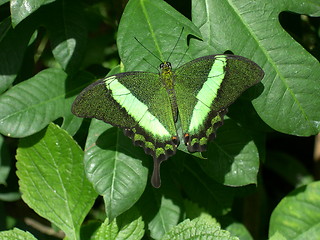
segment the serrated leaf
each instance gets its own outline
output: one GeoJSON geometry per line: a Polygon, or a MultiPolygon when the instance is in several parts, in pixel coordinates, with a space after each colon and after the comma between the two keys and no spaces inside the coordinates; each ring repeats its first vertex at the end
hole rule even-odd
{"type": "Polygon", "coordinates": [[[317,111],[320,104],[320,86],[318,82],[320,75],[320,63],[306,51],[285,32],[279,23],[279,14],[283,11],[289,11],[316,16],[320,16],[320,5],[315,1],[306,2],[301,0],[279,1],[274,2],[262,0],[256,1],[241,0],[233,1],[222,1],[218,0],[210,1],[193,1],[192,12],[194,23],[200,28],[203,38],[203,43],[197,40],[191,41],[190,51],[197,57],[205,55],[224,52],[230,49],[234,54],[248,57],[263,67],[265,74],[262,88],[258,86],[254,88],[260,96],[253,101],[253,105],[262,119],[270,126],[280,132],[302,136],[314,135],[320,131],[320,116],[317,111]]]}
{"type": "Polygon", "coordinates": [[[131,240],[138,240],[143,238],[144,232],[144,223],[142,220],[142,218],[136,209],[131,209],[127,212],[126,212],[115,219],[109,224],[108,219],[102,224],[97,233],[93,236],[92,240],[103,240],[107,239],[114,240],[124,240],[122,239],[131,240]]]}
{"type": "Polygon", "coordinates": [[[281,201],[278,205],[274,210],[271,216],[270,222],[269,235],[271,237],[277,232],[281,234],[288,239],[316,239],[320,234],[320,182],[317,181],[304,186],[297,189],[281,200],[281,201]]]}
{"type": "MultiPolygon", "coordinates": [[[[82,73],[74,77],[74,80],[68,77],[66,73],[59,69],[52,69],[54,68],[44,70],[33,77],[21,83],[16,85],[0,96],[0,132],[6,136],[17,137],[25,137],[40,131],[52,121],[60,117],[72,118],[75,121],[80,125],[81,119],[76,119],[71,112],[71,105],[75,97],[73,94],[83,88],[83,84],[81,87],[74,89],[72,81],[78,81],[77,85],[89,81],[92,77],[91,75],[82,73]]],[[[74,134],[75,129],[71,130],[74,134]]]]}
{"type": "Polygon", "coordinates": [[[150,70],[150,66],[159,66],[160,61],[170,61],[175,68],[181,61],[187,61],[188,55],[186,55],[187,42],[186,40],[188,33],[200,38],[200,33],[193,23],[165,2],[161,0],[130,0],[125,9],[120,22],[117,38],[117,43],[119,50],[119,54],[127,71],[139,70],[143,71],[150,70]],[[149,49],[155,56],[153,56],[145,49],[149,49]],[[174,54],[170,55],[175,45],[177,44],[174,50],[174,54]],[[184,26],[180,40],[179,36],[184,26]],[[144,49],[141,44],[146,48],[144,49]],[[147,60],[150,64],[146,63],[147,60]]]}
{"type": "Polygon", "coordinates": [[[36,134],[21,140],[17,152],[17,175],[19,178],[19,184],[23,200],[36,212],[41,216],[49,220],[63,230],[70,239],[79,239],[80,225],[93,204],[96,197],[96,195],[85,175],[83,163],[83,152],[66,131],[51,123],[47,128],[36,134]]]}
{"type": "Polygon", "coordinates": [[[189,239],[222,240],[239,240],[239,238],[230,236],[230,232],[221,229],[219,223],[214,219],[208,215],[202,215],[195,219],[191,220],[187,219],[175,227],[161,239],[163,240],[180,240],[178,239],[184,240],[189,239]]]}
{"type": "Polygon", "coordinates": [[[141,159],[146,158],[146,156],[140,148],[134,146],[129,138],[125,137],[121,131],[101,121],[93,119],[91,123],[87,140],[84,160],[85,162],[85,170],[89,180],[99,194],[103,196],[105,202],[107,217],[111,220],[127,210],[139,199],[145,188],[147,180],[148,169],[143,166],[141,159]]]}
{"type": "Polygon", "coordinates": [[[17,26],[18,24],[36,10],[43,5],[47,4],[51,2],[53,2],[56,0],[11,0],[10,3],[12,23],[13,27],[17,26]]]}
{"type": "Polygon", "coordinates": [[[276,232],[273,236],[268,239],[271,240],[287,240],[287,238],[286,238],[281,234],[278,232],[276,232]]]}
{"type": "Polygon", "coordinates": [[[17,228],[15,228],[12,230],[4,231],[0,232],[0,240],[36,240],[36,239],[31,233],[23,231],[17,228]]]}
{"type": "Polygon", "coordinates": [[[225,185],[232,186],[242,186],[250,184],[257,184],[257,176],[259,169],[259,156],[258,149],[248,131],[240,127],[230,119],[224,120],[224,126],[218,128],[217,137],[213,143],[208,148],[208,159],[202,159],[199,163],[204,172],[205,172],[216,181],[225,185]]]}

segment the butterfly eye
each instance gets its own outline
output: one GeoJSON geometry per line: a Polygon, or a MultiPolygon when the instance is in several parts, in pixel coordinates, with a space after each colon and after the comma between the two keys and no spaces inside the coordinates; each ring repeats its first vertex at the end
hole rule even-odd
{"type": "Polygon", "coordinates": [[[161,63],[160,65],[160,69],[163,69],[164,67],[164,63],[161,63]]]}

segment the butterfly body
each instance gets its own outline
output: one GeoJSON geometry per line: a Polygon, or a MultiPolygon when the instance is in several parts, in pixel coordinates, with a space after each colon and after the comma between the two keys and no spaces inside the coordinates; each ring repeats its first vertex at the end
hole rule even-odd
{"type": "Polygon", "coordinates": [[[125,135],[131,138],[134,144],[143,147],[145,152],[153,157],[154,163],[154,169],[151,183],[156,187],[160,187],[160,163],[175,154],[180,141],[184,142],[190,152],[205,151],[209,140],[213,139],[217,128],[223,124],[223,118],[227,111],[227,107],[237,99],[243,91],[261,81],[264,74],[262,70],[258,65],[246,58],[233,55],[210,55],[192,60],[173,71],[169,62],[163,62],[160,66],[160,73],[138,72],[126,72],[107,77],[92,84],[82,91],[73,103],[72,112],[79,117],[87,117],[100,119],[110,124],[124,129],[125,135]],[[183,136],[178,136],[177,125],[179,119],[183,136]]]}

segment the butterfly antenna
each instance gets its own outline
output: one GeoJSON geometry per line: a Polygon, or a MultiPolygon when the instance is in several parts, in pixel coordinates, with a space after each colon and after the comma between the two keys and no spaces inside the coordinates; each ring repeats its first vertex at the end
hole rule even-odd
{"type": "Polygon", "coordinates": [[[182,29],[176,42],[167,60],[168,61],[169,61],[169,57],[170,58],[178,43],[181,37],[184,30],[184,27],[182,27],[182,29]]]}
{"type": "Polygon", "coordinates": [[[189,50],[189,45],[188,47],[180,60],[177,66],[177,69],[179,67],[188,50],[189,50]]]}
{"type": "Polygon", "coordinates": [[[144,58],[142,59],[146,62],[152,67],[158,71],[158,73],[160,73],[158,68],[157,68],[154,66],[144,58]]]}
{"type": "MultiPolygon", "coordinates": [[[[161,59],[148,49],[135,37],[134,37],[137,42],[145,49],[156,58],[161,62],[163,62],[161,59]]],[[[145,59],[144,60],[147,62],[145,59]]],[[[149,62],[148,63],[151,65],[149,62]]]]}

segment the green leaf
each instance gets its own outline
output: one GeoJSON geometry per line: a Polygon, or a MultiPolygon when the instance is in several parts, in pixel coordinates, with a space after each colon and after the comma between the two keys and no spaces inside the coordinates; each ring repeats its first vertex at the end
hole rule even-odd
{"type": "MultiPolygon", "coordinates": [[[[79,127],[82,120],[72,115],[71,110],[71,105],[75,97],[74,93],[84,87],[82,86],[75,90],[73,81],[77,81],[82,84],[92,78],[92,76],[88,74],[82,73],[74,77],[73,80],[66,75],[62,70],[53,68],[44,70],[33,77],[21,83],[16,85],[0,96],[0,132],[6,136],[17,137],[25,137],[40,131],[52,121],[60,117],[65,117],[68,121],[74,121],[79,127]]],[[[72,135],[78,129],[73,125],[71,133],[72,135]]]]}
{"type": "Polygon", "coordinates": [[[161,239],[164,240],[178,240],[193,239],[220,240],[239,240],[239,238],[230,236],[230,232],[221,229],[219,223],[216,222],[216,220],[209,216],[204,214],[197,218],[190,221],[189,219],[185,220],[174,228],[161,239]]]}
{"type": "Polygon", "coordinates": [[[198,162],[203,170],[205,172],[216,181],[225,185],[232,186],[240,186],[257,183],[257,176],[259,169],[259,156],[258,149],[248,131],[240,127],[230,119],[224,120],[224,126],[218,129],[217,138],[208,148],[208,159],[204,159],[198,162]]]}
{"type": "Polygon", "coordinates": [[[220,216],[225,214],[230,210],[234,196],[233,188],[229,187],[223,185],[218,183],[211,178],[208,177],[198,165],[196,162],[205,161],[202,159],[197,159],[187,159],[184,165],[176,161],[177,166],[183,169],[182,175],[180,181],[182,187],[190,200],[196,203],[207,211],[214,216],[220,216]]]}
{"type": "Polygon", "coordinates": [[[169,231],[179,222],[181,211],[180,207],[172,200],[174,199],[167,198],[163,196],[159,199],[160,201],[161,202],[153,202],[154,204],[156,203],[160,207],[159,208],[156,214],[153,219],[149,222],[148,227],[150,231],[150,236],[154,239],[160,239],[165,233],[169,231]]]}
{"type": "Polygon", "coordinates": [[[21,139],[17,153],[17,175],[19,178],[19,184],[23,200],[36,212],[56,225],[65,232],[68,237],[72,239],[79,239],[80,226],[85,217],[95,201],[96,195],[85,175],[83,163],[83,152],[66,131],[51,123],[47,128],[40,132],[27,138],[21,139]]]}
{"type": "Polygon", "coordinates": [[[51,2],[53,2],[56,0],[12,0],[11,2],[10,0],[11,6],[11,11],[12,23],[13,27],[17,26],[18,24],[36,10],[43,5],[47,4],[51,2]]]}
{"type": "Polygon", "coordinates": [[[310,183],[315,180],[314,179],[313,177],[303,164],[297,159],[287,154],[280,152],[273,152],[269,151],[268,156],[266,163],[266,167],[267,167],[276,173],[284,179],[293,186],[298,187],[310,183]],[[284,171],[282,170],[287,169],[284,171]]]}
{"type": "Polygon", "coordinates": [[[86,49],[87,32],[86,23],[84,17],[85,14],[83,10],[82,5],[77,2],[79,1],[66,0],[62,0],[55,3],[56,4],[51,4],[49,7],[45,8],[42,14],[46,14],[47,23],[46,25],[50,34],[50,40],[53,54],[55,58],[67,73],[74,73],[79,70],[80,65],[82,61],[84,53],[86,49]],[[50,20],[54,17],[55,21],[50,20]]]}
{"type": "Polygon", "coordinates": [[[33,21],[27,21],[21,24],[14,29],[12,28],[9,17],[0,23],[1,34],[0,37],[0,83],[0,93],[4,92],[5,90],[9,88],[15,79],[20,69],[23,59],[25,52],[31,37],[35,30],[34,23],[33,21]]]}
{"type": "Polygon", "coordinates": [[[244,240],[253,240],[253,239],[249,232],[246,228],[244,224],[236,222],[231,223],[233,224],[228,225],[228,227],[226,227],[226,230],[230,232],[233,235],[239,237],[239,239],[244,240]]]}
{"type": "Polygon", "coordinates": [[[6,184],[6,180],[9,174],[11,168],[10,165],[8,149],[8,147],[3,136],[1,134],[0,137],[0,184],[6,184]]]}
{"type": "Polygon", "coordinates": [[[262,119],[275,130],[285,133],[303,136],[313,135],[320,131],[320,116],[317,109],[320,104],[320,86],[318,82],[320,75],[320,63],[306,51],[287,33],[283,29],[280,24],[278,15],[283,11],[288,11],[306,14],[314,16],[320,16],[320,5],[315,1],[278,1],[274,2],[266,1],[252,1],[242,0],[230,2],[217,0],[211,1],[193,1],[192,10],[193,21],[200,29],[204,41],[195,40],[191,41],[190,51],[196,57],[217,53],[221,53],[230,50],[235,54],[245,56],[262,66],[266,74],[263,82],[263,88],[258,86],[254,89],[260,96],[253,101],[253,105],[262,119]]]}
{"type": "Polygon", "coordinates": [[[94,240],[103,240],[107,239],[120,240],[126,239],[127,240],[138,240],[143,238],[144,232],[144,223],[141,216],[135,208],[133,208],[126,212],[121,215],[115,219],[109,224],[107,218],[101,226],[98,231],[91,239],[94,240]]]}
{"type": "Polygon", "coordinates": [[[85,170],[89,180],[93,185],[96,191],[103,196],[105,202],[107,217],[111,220],[127,210],[139,199],[145,188],[147,180],[147,168],[143,166],[142,159],[147,157],[142,150],[134,146],[128,138],[124,136],[120,130],[100,121],[94,119],[91,123],[87,140],[84,159],[85,163],[85,170]]]}
{"type": "Polygon", "coordinates": [[[148,226],[149,234],[152,239],[159,239],[166,233],[176,226],[181,219],[183,212],[183,202],[179,190],[172,185],[172,181],[164,177],[163,180],[163,184],[166,186],[159,189],[147,188],[138,203],[139,208],[144,220],[148,226]]]}
{"type": "Polygon", "coordinates": [[[278,232],[276,232],[273,236],[268,239],[271,240],[287,240],[287,238],[286,238],[281,234],[278,232]]]}
{"type": "Polygon", "coordinates": [[[143,71],[150,70],[150,65],[159,67],[160,61],[169,61],[176,67],[181,60],[188,61],[186,54],[187,43],[186,38],[189,33],[200,38],[200,33],[193,23],[165,2],[161,0],[130,0],[127,5],[123,14],[119,25],[119,29],[117,37],[117,43],[119,50],[119,54],[127,71],[139,70],[143,71]],[[174,53],[170,56],[176,43],[177,43],[174,53]],[[153,56],[146,49],[150,50],[155,56],[153,56]],[[180,40],[179,36],[184,26],[180,40]],[[141,42],[145,49],[138,43],[141,42]],[[150,62],[147,65],[146,61],[150,62]],[[136,37],[139,41],[135,40],[136,37]]]}
{"type": "Polygon", "coordinates": [[[31,233],[23,231],[17,228],[15,228],[12,230],[4,231],[0,232],[0,240],[36,240],[36,239],[31,233]]]}
{"type": "Polygon", "coordinates": [[[317,181],[304,186],[297,189],[281,200],[281,201],[272,213],[270,221],[269,236],[273,236],[277,232],[278,232],[288,239],[313,239],[317,238],[320,234],[320,182],[317,181]]]}

